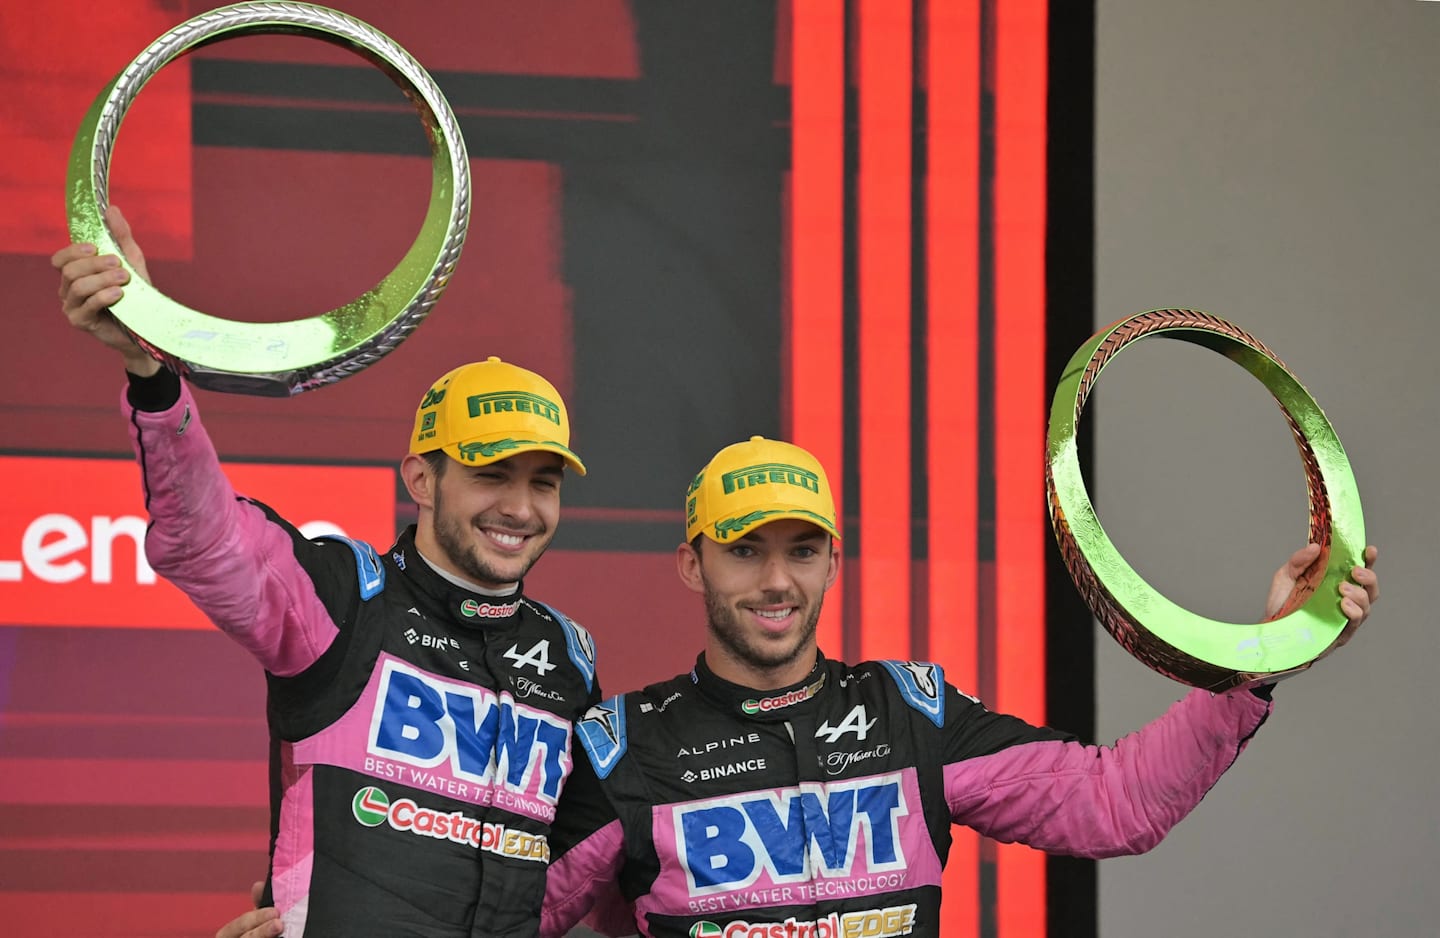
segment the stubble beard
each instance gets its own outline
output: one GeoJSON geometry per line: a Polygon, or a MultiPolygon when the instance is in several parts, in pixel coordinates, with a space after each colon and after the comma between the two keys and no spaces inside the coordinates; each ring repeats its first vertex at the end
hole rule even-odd
{"type": "MultiPolygon", "coordinates": [[[[513,585],[523,579],[547,548],[551,538],[544,529],[533,533],[529,556],[516,556],[522,567],[514,576],[500,570],[481,556],[478,546],[473,543],[467,544],[465,534],[470,531],[478,531],[487,521],[483,514],[474,516],[466,521],[446,514],[442,507],[442,499],[437,486],[432,509],[434,538],[447,560],[467,578],[484,587],[500,589],[513,585]]],[[[476,538],[485,536],[477,533],[476,538]]]]}
{"type": "MultiPolygon", "coordinates": [[[[797,661],[807,647],[813,646],[822,604],[817,602],[805,612],[801,626],[782,644],[754,639],[748,635],[741,621],[743,613],[732,605],[728,605],[712,588],[701,569],[707,615],[708,629],[720,644],[736,661],[758,671],[769,671],[785,667],[797,661]]],[[[766,597],[767,602],[788,602],[790,597],[777,596],[773,599],[766,597]]]]}

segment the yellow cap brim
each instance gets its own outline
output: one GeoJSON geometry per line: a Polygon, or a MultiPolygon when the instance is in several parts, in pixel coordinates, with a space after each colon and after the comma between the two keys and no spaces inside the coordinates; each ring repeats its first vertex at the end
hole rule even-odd
{"type": "Polygon", "coordinates": [[[451,458],[465,465],[479,466],[492,464],[524,452],[536,451],[551,452],[560,455],[568,466],[581,476],[585,476],[588,471],[579,457],[567,447],[557,442],[540,440],[522,440],[507,436],[497,439],[474,439],[441,447],[451,458]]]}
{"type": "Polygon", "coordinates": [[[742,516],[705,524],[698,533],[704,533],[710,540],[720,543],[732,543],[760,526],[784,519],[794,519],[809,522],[838,540],[841,536],[832,520],[808,509],[794,506],[777,506],[768,508],[759,508],[742,516]]]}

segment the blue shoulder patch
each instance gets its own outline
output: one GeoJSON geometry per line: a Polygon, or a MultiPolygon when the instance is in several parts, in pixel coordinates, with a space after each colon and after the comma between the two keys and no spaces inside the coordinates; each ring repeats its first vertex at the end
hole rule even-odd
{"type": "Polygon", "coordinates": [[[617,695],[593,706],[575,726],[575,733],[589,755],[597,775],[602,779],[607,777],[626,751],[628,744],[626,733],[623,695],[617,695]]]}
{"type": "Polygon", "coordinates": [[[902,696],[909,705],[926,716],[939,728],[944,724],[945,690],[943,668],[937,664],[925,662],[883,660],[878,663],[884,666],[896,683],[902,696]]]}
{"type": "Polygon", "coordinates": [[[385,574],[384,569],[374,548],[367,543],[353,540],[338,534],[326,534],[319,537],[347,544],[355,554],[360,595],[361,601],[368,601],[383,590],[385,574]]]}
{"type": "Polygon", "coordinates": [[[561,626],[566,638],[568,655],[570,659],[585,680],[587,689],[593,690],[595,685],[596,663],[596,653],[593,639],[586,629],[574,622],[554,608],[537,600],[530,599],[530,601],[548,613],[561,626]]]}

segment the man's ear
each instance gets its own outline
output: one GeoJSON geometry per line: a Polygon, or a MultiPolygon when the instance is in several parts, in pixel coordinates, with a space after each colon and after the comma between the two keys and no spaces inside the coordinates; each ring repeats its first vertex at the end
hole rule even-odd
{"type": "Polygon", "coordinates": [[[406,455],[400,465],[400,472],[409,496],[419,508],[433,509],[435,488],[438,482],[436,475],[429,463],[424,457],[412,453],[406,455]]]}
{"type": "Polygon", "coordinates": [[[691,590],[700,593],[705,591],[704,581],[701,572],[701,559],[697,550],[690,543],[682,543],[677,547],[676,552],[677,571],[682,582],[691,590]]]}

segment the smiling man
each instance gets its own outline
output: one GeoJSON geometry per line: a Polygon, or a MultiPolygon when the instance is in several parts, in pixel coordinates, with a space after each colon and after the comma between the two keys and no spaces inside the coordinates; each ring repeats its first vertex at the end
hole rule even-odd
{"type": "MultiPolygon", "coordinates": [[[[145,543],[149,562],[266,668],[271,738],[272,850],[264,904],[278,907],[248,917],[254,934],[300,936],[529,937],[538,931],[555,806],[572,765],[571,726],[599,697],[590,635],[558,612],[524,595],[522,579],[552,541],[559,520],[561,487],[567,468],[584,475],[584,465],[571,449],[567,409],[553,386],[538,374],[494,358],[461,366],[440,377],[422,397],[400,474],[419,516],[383,555],[364,543],[333,537],[309,539],[263,504],[237,495],[224,475],[189,388],[135,344],[107,311],[120,298],[125,275],[114,257],[98,256],[93,245],[73,244],[56,253],[62,309],[73,326],[118,352],[129,376],[123,406],[141,468],[151,522],[145,543]]],[[[109,226],[137,270],[145,262],[122,217],[112,210],[109,226]]]]}
{"type": "MultiPolygon", "coordinates": [[[[848,665],[821,655],[814,634],[824,595],[839,573],[836,513],[823,467],[801,447],[757,437],[722,449],[692,482],[686,499],[687,541],[676,549],[679,575],[705,601],[707,644],[691,672],[593,707],[575,729],[585,751],[559,805],[542,934],[557,937],[582,918],[606,933],[670,938],[737,935],[938,937],[941,875],[955,823],[1054,853],[1099,857],[1147,851],[1187,814],[1232,763],[1271,711],[1269,688],[1218,694],[1194,690],[1162,717],[1112,747],[1086,746],[1063,733],[988,711],[978,700],[947,684],[939,664],[882,660],[848,665]]],[[[1353,625],[1364,620],[1378,591],[1371,547],[1336,599],[1353,625]]],[[[1269,607],[1277,610],[1319,549],[1311,545],[1297,552],[1273,579],[1269,607]]]]}
{"type": "Polygon", "coordinates": [[[687,542],[677,550],[678,570],[684,584],[704,596],[709,634],[706,664],[725,679],[751,686],[780,686],[803,678],[815,665],[815,633],[824,595],[839,573],[839,557],[831,544],[839,537],[828,479],[807,452],[789,444],[757,438],[723,449],[693,481],[686,496],[687,542]]]}

